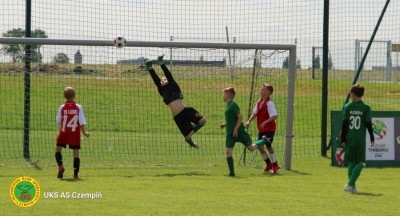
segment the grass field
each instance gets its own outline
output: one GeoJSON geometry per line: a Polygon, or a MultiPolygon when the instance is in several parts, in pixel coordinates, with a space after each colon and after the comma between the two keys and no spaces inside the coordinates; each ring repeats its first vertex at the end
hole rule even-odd
{"type": "MultiPolygon", "coordinates": [[[[31,74],[30,149],[33,162],[27,163],[22,159],[24,82],[21,72],[22,64],[0,64],[0,177],[0,215],[202,215],[395,215],[400,214],[399,175],[396,168],[368,168],[364,170],[358,184],[360,194],[356,195],[343,192],[343,187],[346,182],[346,169],[329,167],[330,158],[320,158],[321,128],[321,80],[310,80],[310,70],[299,70],[296,84],[292,171],[281,170],[278,175],[263,174],[260,167],[236,166],[236,178],[229,178],[224,152],[224,131],[217,126],[224,121],[221,89],[233,85],[239,92],[235,100],[240,104],[243,113],[247,116],[252,68],[237,69],[237,79],[231,81],[227,69],[208,67],[174,67],[174,75],[184,92],[186,104],[194,107],[207,117],[208,123],[194,138],[202,145],[198,152],[187,147],[149,77],[139,69],[132,70],[120,65],[83,65],[90,74],[73,74],[73,65],[50,67],[53,71],[31,74]],[[66,179],[60,181],[55,177],[57,168],[54,159],[54,143],[58,130],[55,120],[57,107],[63,102],[62,89],[67,86],[74,86],[77,90],[77,101],[83,105],[88,122],[87,129],[92,132],[92,137],[83,140],[80,181],[71,181],[72,159],[69,152],[63,153],[67,169],[66,179]],[[30,176],[36,179],[41,187],[41,198],[35,206],[28,208],[21,208],[12,203],[8,191],[13,180],[21,176],[30,176]],[[44,199],[45,192],[57,192],[102,193],[104,198],[95,200],[63,199],[44,199]]],[[[287,72],[281,69],[261,69],[256,84],[256,94],[261,83],[265,81],[273,83],[276,89],[273,98],[279,114],[278,129],[274,145],[280,164],[284,165],[283,155],[285,143],[287,72]]],[[[398,110],[400,88],[397,83],[364,82],[367,89],[365,100],[372,105],[373,110],[398,110]]],[[[340,110],[350,84],[351,71],[335,71],[343,77],[329,81],[328,110],[340,110]]],[[[257,154],[249,154],[248,159],[251,165],[263,165],[257,154]]],[[[242,146],[238,146],[235,151],[235,165],[239,162],[242,146]]],[[[255,140],[256,132],[254,123],[249,132],[255,140]]]]}
{"type": "Polygon", "coordinates": [[[67,164],[66,180],[58,180],[55,176],[57,168],[51,162],[39,161],[36,168],[23,165],[23,161],[14,160],[13,166],[3,166],[10,161],[1,160],[0,171],[0,215],[339,215],[400,215],[400,186],[398,182],[400,174],[396,168],[365,168],[357,184],[360,193],[356,195],[343,191],[343,186],[346,182],[346,168],[334,168],[329,166],[330,160],[325,158],[314,158],[295,160],[291,171],[281,170],[277,175],[263,174],[260,169],[242,166],[236,166],[237,178],[226,177],[227,167],[222,159],[209,164],[198,160],[184,159],[177,161],[164,158],[145,163],[138,160],[125,161],[125,167],[108,167],[94,166],[81,168],[81,181],[71,181],[70,175],[72,171],[67,164]],[[40,199],[34,206],[27,208],[21,208],[12,203],[8,193],[11,182],[16,178],[23,175],[31,176],[37,180],[42,191],[40,199]],[[104,196],[100,199],[52,199],[43,197],[45,192],[61,192],[93,193],[100,192],[104,196]]]}
{"type": "MultiPolygon", "coordinates": [[[[112,153],[121,155],[128,151],[135,155],[141,155],[140,146],[130,144],[134,139],[136,144],[143,143],[147,145],[162,139],[165,147],[174,146],[182,148],[183,154],[189,154],[181,136],[175,126],[167,107],[163,103],[149,77],[137,74],[129,78],[111,79],[94,76],[31,76],[31,145],[34,156],[41,157],[49,155],[48,150],[52,148],[57,127],[54,121],[57,108],[63,101],[60,86],[75,86],[78,92],[77,101],[83,105],[88,122],[87,128],[93,132],[91,139],[86,141],[105,148],[93,148],[86,152],[91,152],[93,156],[102,156],[109,153],[108,145],[113,144],[112,153]],[[176,144],[179,139],[184,145],[176,144]],[[108,151],[99,151],[106,148],[108,151]]],[[[176,67],[176,78],[180,81],[185,97],[185,103],[196,108],[208,119],[207,126],[200,131],[204,135],[196,138],[206,149],[211,150],[204,153],[205,157],[210,154],[218,155],[224,142],[224,130],[220,130],[218,125],[224,121],[223,110],[225,105],[222,100],[221,89],[231,85],[235,87],[244,94],[239,94],[235,100],[242,106],[243,114],[247,116],[250,85],[250,78],[246,74],[251,72],[251,69],[235,80],[226,82],[226,77],[212,76],[206,76],[218,69],[208,71],[193,78],[188,76],[176,67]]],[[[23,77],[19,76],[2,76],[0,88],[4,95],[10,95],[5,103],[0,104],[0,109],[9,114],[0,122],[0,135],[12,143],[20,143],[23,121],[23,77]]],[[[286,78],[278,77],[274,80],[277,87],[281,89],[275,93],[277,108],[282,116],[286,116],[286,78]]],[[[279,120],[277,137],[282,137],[276,140],[284,145],[285,139],[285,117],[279,120]]],[[[296,127],[301,127],[312,134],[308,140],[319,136],[310,132],[315,130],[316,125],[302,123],[305,116],[298,115],[302,117],[296,127]]],[[[11,145],[15,150],[9,149],[7,150],[17,152],[11,155],[19,154],[21,145],[11,145]]],[[[155,154],[166,152],[164,148],[160,153],[158,146],[151,151],[155,154]]],[[[309,152],[315,152],[318,148],[308,145],[309,152]]],[[[313,95],[304,95],[305,100],[313,100],[313,95]]],[[[253,123],[252,134],[255,140],[255,125],[253,123]]],[[[173,151],[176,149],[170,149],[166,151],[173,151]]],[[[6,158],[11,154],[5,154],[6,158]]],[[[308,116],[313,114],[308,112],[308,116]]]]}
{"type": "MultiPolygon", "coordinates": [[[[128,72],[128,66],[114,65],[89,65],[83,66],[98,73],[82,75],[70,73],[72,65],[65,69],[62,65],[51,71],[32,74],[31,82],[30,143],[33,157],[47,157],[52,154],[56,134],[58,129],[54,120],[58,106],[63,103],[62,90],[65,86],[74,86],[77,90],[77,101],[83,105],[88,122],[87,129],[92,132],[92,138],[85,140],[87,144],[86,155],[98,157],[132,155],[139,156],[145,154],[170,155],[178,149],[181,155],[192,155],[191,151],[186,148],[181,135],[177,129],[167,108],[163,103],[149,76],[140,72],[128,72]],[[152,144],[161,141],[163,148],[152,144]],[[143,151],[142,144],[147,145],[147,153],[143,151]]],[[[205,156],[219,156],[223,150],[224,132],[217,126],[224,121],[223,109],[225,105],[222,101],[221,89],[230,86],[236,87],[239,93],[235,99],[241,107],[243,114],[247,117],[252,68],[242,68],[237,70],[237,77],[234,81],[227,79],[229,75],[226,69],[218,67],[174,67],[174,75],[183,90],[186,104],[195,107],[208,119],[207,126],[202,129],[196,139],[205,147],[199,154],[205,156]]],[[[312,157],[320,155],[321,97],[321,81],[309,79],[310,70],[299,70],[296,82],[293,155],[312,157]]],[[[10,158],[21,157],[22,148],[24,112],[23,110],[24,82],[21,72],[1,75],[0,86],[1,97],[4,98],[0,104],[0,109],[3,114],[0,118],[0,136],[8,147],[0,151],[3,157],[10,158]]],[[[278,154],[283,154],[286,139],[287,71],[280,69],[262,68],[259,73],[255,86],[255,98],[252,107],[258,97],[258,88],[264,80],[274,84],[276,90],[273,95],[273,99],[279,112],[277,138],[275,142],[278,154]]],[[[398,97],[399,89],[397,83],[388,83],[366,82],[367,91],[365,99],[376,110],[396,110],[400,101],[398,97]]],[[[329,110],[340,110],[350,82],[341,79],[329,81],[329,110]]],[[[1,71],[10,70],[10,64],[0,64],[1,71]]],[[[254,123],[249,133],[256,139],[256,129],[254,123]]],[[[17,64],[18,71],[22,71],[22,65],[17,64]]],[[[347,74],[348,70],[340,73],[347,74]]]]}

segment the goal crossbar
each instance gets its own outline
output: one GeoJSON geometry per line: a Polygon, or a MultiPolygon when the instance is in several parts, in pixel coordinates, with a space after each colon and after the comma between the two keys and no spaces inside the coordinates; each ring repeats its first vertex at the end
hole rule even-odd
{"type": "MultiPolygon", "coordinates": [[[[223,49],[249,49],[272,50],[285,50],[289,51],[288,85],[286,126],[285,145],[285,170],[291,170],[292,148],[293,129],[294,107],[294,97],[296,73],[296,45],[286,44],[269,44],[247,43],[218,43],[190,42],[160,41],[127,41],[126,47],[144,47],[173,48],[200,48],[223,49]]],[[[89,46],[114,46],[111,40],[92,40],[70,39],[35,38],[11,37],[0,37],[0,44],[23,44],[46,45],[66,45],[89,46]]]]}
{"type": "MultiPolygon", "coordinates": [[[[149,47],[172,48],[170,47],[179,48],[205,48],[228,49],[258,49],[281,50],[292,50],[296,49],[296,45],[286,44],[269,44],[247,43],[225,43],[185,42],[163,41],[127,41],[126,46],[131,47],[149,47]]],[[[90,46],[114,46],[111,40],[92,40],[70,39],[63,39],[41,38],[34,38],[12,37],[0,37],[0,44],[24,44],[47,45],[67,45],[90,46]]]]}

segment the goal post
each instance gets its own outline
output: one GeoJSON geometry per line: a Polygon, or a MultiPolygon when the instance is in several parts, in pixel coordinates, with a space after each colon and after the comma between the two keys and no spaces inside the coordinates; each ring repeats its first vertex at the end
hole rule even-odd
{"type": "MultiPolygon", "coordinates": [[[[285,148],[284,152],[285,162],[285,170],[291,170],[292,146],[293,128],[294,106],[295,83],[296,75],[296,45],[286,44],[269,44],[247,43],[210,43],[166,41],[127,41],[126,47],[142,47],[165,48],[173,48],[218,49],[243,50],[281,50],[289,52],[289,62],[287,74],[287,98],[286,115],[285,148]]],[[[24,44],[47,45],[57,45],[80,46],[113,46],[112,40],[91,40],[69,39],[32,38],[6,37],[0,37],[0,44],[24,44]]]]}
{"type": "MultiPolygon", "coordinates": [[[[362,69],[368,72],[374,72],[374,74],[370,74],[364,73],[358,78],[361,80],[369,80],[384,81],[388,82],[397,80],[392,78],[392,70],[393,72],[392,63],[392,42],[389,40],[374,40],[368,55],[362,69]]],[[[355,39],[354,64],[354,76],[356,76],[357,71],[360,65],[366,48],[370,40],[365,40],[355,39]]]]}

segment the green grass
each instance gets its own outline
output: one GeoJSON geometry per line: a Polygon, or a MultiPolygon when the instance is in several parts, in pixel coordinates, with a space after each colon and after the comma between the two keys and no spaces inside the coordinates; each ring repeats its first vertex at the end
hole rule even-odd
{"type": "Polygon", "coordinates": [[[107,166],[106,161],[98,166],[81,167],[81,180],[76,182],[70,181],[71,169],[68,162],[65,180],[59,180],[55,177],[56,167],[45,161],[37,161],[37,168],[25,166],[22,160],[0,160],[0,207],[0,215],[140,215],[335,215],[339,214],[352,215],[398,215],[400,211],[399,203],[400,199],[400,186],[398,182],[400,174],[396,168],[365,168],[357,184],[360,193],[355,195],[343,191],[343,186],[346,182],[346,169],[330,167],[330,160],[323,158],[313,158],[293,161],[292,171],[281,170],[277,175],[263,174],[259,168],[236,166],[237,177],[233,178],[227,177],[227,167],[225,161],[221,159],[216,160],[212,163],[206,163],[199,160],[184,159],[180,160],[158,158],[144,163],[138,159],[117,162],[124,163],[124,167],[107,166]],[[40,199],[35,206],[27,208],[21,208],[12,203],[8,193],[9,186],[15,178],[26,175],[35,178],[38,182],[42,191],[40,199]],[[82,200],[74,199],[44,199],[44,192],[68,192],[91,193],[99,192],[103,193],[103,198],[94,200],[86,199],[82,200]]]}
{"type": "MultiPolygon", "coordinates": [[[[87,129],[92,132],[92,137],[87,141],[102,148],[92,148],[101,151],[111,140],[115,146],[114,152],[119,155],[126,153],[126,149],[132,155],[138,155],[140,144],[148,145],[162,141],[162,146],[168,148],[173,145],[175,149],[186,146],[181,135],[177,129],[167,108],[163,103],[151,80],[148,76],[139,75],[134,79],[99,79],[95,77],[77,76],[66,77],[52,76],[32,76],[31,81],[31,147],[43,151],[34,151],[33,157],[42,157],[48,155],[48,150],[53,148],[58,128],[54,121],[57,108],[64,101],[62,97],[62,88],[69,85],[76,86],[77,92],[77,101],[83,105],[88,123],[87,129]],[[124,138],[127,142],[119,142],[124,138]]],[[[204,76],[194,79],[177,76],[184,92],[186,104],[194,107],[202,113],[208,120],[207,124],[195,138],[207,149],[213,148],[207,154],[218,155],[224,142],[224,130],[220,130],[218,125],[224,121],[223,109],[225,105],[222,100],[221,88],[232,85],[245,94],[239,94],[235,100],[242,106],[242,111],[246,117],[248,108],[249,77],[244,76],[225,84],[225,79],[220,78],[210,79],[204,76]]],[[[3,95],[10,95],[5,103],[0,103],[0,109],[7,114],[1,117],[4,121],[0,121],[0,136],[14,144],[4,143],[13,154],[5,154],[4,157],[20,156],[23,121],[23,87],[22,76],[2,76],[0,88],[3,95]]],[[[276,80],[277,88],[283,89],[276,92],[274,96],[277,108],[283,117],[278,120],[278,130],[276,142],[284,146],[285,139],[286,87],[284,87],[285,79],[280,78],[280,81],[276,80]]],[[[316,126],[300,123],[302,129],[311,133],[316,126]]],[[[255,123],[250,131],[256,140],[256,132],[255,123]]],[[[315,152],[318,147],[308,145],[309,152],[315,152]]],[[[103,151],[98,154],[103,155],[109,153],[103,151]]],[[[312,134],[309,138],[319,136],[312,134]]]]}
{"type": "MultiPolygon", "coordinates": [[[[229,79],[229,72],[226,68],[216,67],[174,67],[173,73],[183,90],[185,104],[194,107],[207,118],[207,124],[194,138],[204,147],[198,154],[189,151],[174,123],[168,109],[162,101],[149,76],[145,73],[140,72],[137,65],[82,65],[86,69],[99,72],[83,75],[72,74],[73,65],[58,65],[43,72],[33,73],[31,77],[30,145],[33,158],[51,157],[58,130],[55,120],[57,108],[63,102],[62,89],[66,86],[74,86],[77,90],[77,102],[83,105],[88,124],[87,129],[92,132],[91,138],[84,141],[86,145],[83,150],[90,157],[127,157],[147,155],[170,155],[178,151],[180,155],[195,155],[219,157],[223,153],[224,141],[224,131],[217,126],[224,121],[222,96],[221,90],[228,86],[234,86],[238,92],[236,99],[246,119],[249,108],[249,98],[252,68],[237,68],[237,77],[233,81],[229,79]]],[[[296,85],[293,143],[293,155],[300,157],[314,157],[320,155],[322,80],[310,80],[311,70],[298,70],[296,85]]],[[[24,113],[23,109],[24,93],[23,64],[1,63],[0,68],[0,113],[0,138],[6,142],[0,143],[0,156],[4,158],[18,158],[22,156],[22,149],[24,113]]],[[[275,90],[272,98],[279,113],[277,134],[274,142],[276,153],[282,157],[286,140],[287,70],[263,67],[259,72],[255,85],[255,99],[251,104],[251,108],[258,97],[258,90],[261,83],[267,81],[274,84],[275,90]]],[[[398,83],[363,82],[367,89],[365,101],[371,105],[373,110],[397,110],[400,100],[397,94],[400,92],[398,83]]],[[[328,110],[340,110],[351,82],[344,79],[350,71],[336,71],[343,79],[337,78],[329,81],[328,110]]],[[[255,123],[250,129],[253,140],[257,139],[255,123]]],[[[330,129],[328,113],[328,135],[330,129]]]]}
{"type": "MultiPolygon", "coordinates": [[[[50,67],[51,71],[31,74],[31,113],[30,148],[33,162],[27,163],[22,159],[24,82],[21,73],[23,64],[0,64],[0,182],[0,215],[202,215],[396,215],[400,213],[399,202],[399,172],[394,168],[368,168],[364,170],[358,183],[360,194],[354,195],[343,192],[343,186],[346,182],[346,169],[329,167],[330,159],[320,158],[321,80],[311,80],[310,70],[299,70],[296,84],[292,171],[281,170],[276,176],[261,173],[261,168],[236,166],[237,178],[228,178],[224,144],[224,131],[217,126],[224,121],[221,89],[232,85],[239,91],[236,100],[247,116],[252,68],[237,68],[237,79],[230,81],[227,68],[199,67],[174,67],[174,75],[183,90],[185,103],[198,109],[208,120],[207,125],[194,137],[201,145],[199,152],[189,149],[177,129],[167,108],[163,103],[149,77],[138,68],[119,65],[83,65],[93,72],[87,75],[72,74],[73,65],[62,65],[50,67]],[[74,86],[77,90],[77,101],[83,105],[88,123],[86,128],[93,133],[90,139],[83,139],[82,154],[81,181],[70,182],[72,161],[70,150],[63,152],[67,169],[66,180],[61,181],[55,178],[54,144],[58,131],[55,119],[57,108],[63,102],[62,91],[65,86],[74,86]],[[40,200],[34,207],[20,208],[13,204],[8,193],[11,182],[16,178],[25,175],[33,177],[39,182],[42,191],[40,200]],[[56,199],[45,199],[42,192],[102,192],[103,198],[98,200],[56,199]]],[[[280,164],[284,165],[284,157],[287,92],[286,71],[279,69],[261,69],[255,86],[256,94],[261,83],[267,81],[275,85],[274,101],[279,113],[278,128],[274,144],[280,164]]],[[[363,82],[367,90],[365,100],[372,105],[373,110],[397,110],[400,102],[398,95],[400,91],[397,83],[363,82]]],[[[329,83],[329,110],[340,110],[350,84],[349,71],[335,71],[343,78],[331,79],[329,83]]],[[[254,165],[263,165],[258,153],[248,154],[247,161],[254,165]]],[[[235,165],[239,163],[242,147],[239,143],[234,153],[235,165]]],[[[256,139],[256,129],[254,123],[249,132],[256,139]]]]}

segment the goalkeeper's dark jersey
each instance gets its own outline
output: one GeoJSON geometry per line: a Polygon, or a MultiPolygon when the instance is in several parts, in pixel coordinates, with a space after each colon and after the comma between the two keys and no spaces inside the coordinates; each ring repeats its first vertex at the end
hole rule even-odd
{"type": "Polygon", "coordinates": [[[172,75],[168,69],[165,65],[161,65],[161,67],[168,81],[167,85],[162,86],[160,82],[160,79],[157,75],[153,69],[149,70],[152,78],[154,82],[158,89],[159,94],[163,97],[163,100],[166,105],[177,99],[183,99],[183,96],[181,90],[179,86],[174,79],[172,75]]]}
{"type": "Polygon", "coordinates": [[[348,146],[365,146],[365,141],[367,125],[366,124],[367,122],[371,122],[371,110],[370,106],[361,101],[354,101],[345,105],[343,112],[343,118],[349,122],[348,131],[346,137],[348,146]]]}

